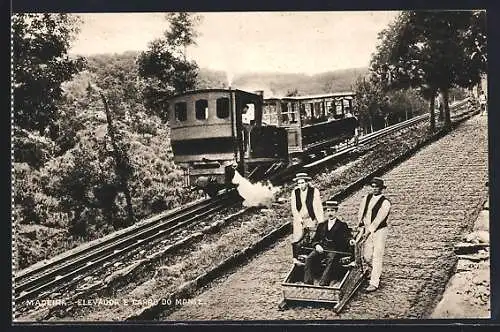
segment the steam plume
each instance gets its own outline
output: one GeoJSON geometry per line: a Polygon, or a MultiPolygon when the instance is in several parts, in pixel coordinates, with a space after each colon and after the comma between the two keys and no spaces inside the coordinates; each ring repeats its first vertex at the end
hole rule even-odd
{"type": "Polygon", "coordinates": [[[240,195],[244,200],[243,205],[247,207],[254,206],[265,206],[269,207],[275,199],[275,195],[280,191],[280,187],[274,187],[271,183],[267,182],[263,183],[264,182],[251,183],[250,181],[239,174],[239,172],[235,170],[235,173],[231,183],[237,185],[237,190],[240,195]]]}

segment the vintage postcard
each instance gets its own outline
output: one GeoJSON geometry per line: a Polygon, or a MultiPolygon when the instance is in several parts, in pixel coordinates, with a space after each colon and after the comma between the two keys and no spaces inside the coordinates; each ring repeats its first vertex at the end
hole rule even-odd
{"type": "Polygon", "coordinates": [[[407,11],[64,13],[13,13],[11,17],[12,53],[12,303],[13,323],[158,321],[162,322],[289,321],[325,321],[409,319],[482,319],[491,317],[490,271],[487,30],[485,10],[407,11]]]}

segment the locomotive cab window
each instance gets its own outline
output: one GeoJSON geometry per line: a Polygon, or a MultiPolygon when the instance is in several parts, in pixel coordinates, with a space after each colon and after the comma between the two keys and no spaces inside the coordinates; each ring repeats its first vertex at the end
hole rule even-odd
{"type": "Polygon", "coordinates": [[[229,98],[218,98],[216,101],[216,114],[218,118],[223,119],[228,118],[230,113],[229,104],[229,98]]]}
{"type": "Polygon", "coordinates": [[[242,123],[245,124],[253,124],[255,121],[255,105],[250,103],[248,104],[243,105],[242,110],[242,123]]]}
{"type": "Polygon", "coordinates": [[[178,121],[186,121],[187,119],[187,106],[186,102],[179,102],[174,105],[175,114],[175,119],[178,121]]]}
{"type": "Polygon", "coordinates": [[[199,99],[201,100],[197,100],[195,104],[195,115],[197,120],[204,120],[208,118],[208,101],[205,99],[199,99]]]}

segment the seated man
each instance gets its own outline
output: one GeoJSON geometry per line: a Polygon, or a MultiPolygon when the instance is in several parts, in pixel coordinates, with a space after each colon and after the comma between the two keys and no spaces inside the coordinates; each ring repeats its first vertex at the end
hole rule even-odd
{"type": "Polygon", "coordinates": [[[318,266],[323,258],[326,258],[326,267],[322,274],[319,283],[320,286],[328,286],[336,271],[337,276],[341,268],[340,259],[345,255],[335,252],[325,252],[325,250],[343,252],[349,252],[351,236],[350,231],[346,223],[340,220],[337,216],[338,206],[338,202],[334,201],[328,201],[324,204],[326,209],[325,214],[326,220],[318,225],[314,236],[312,242],[314,250],[307,256],[304,269],[304,283],[309,284],[313,284],[313,277],[314,271],[318,266]]]}

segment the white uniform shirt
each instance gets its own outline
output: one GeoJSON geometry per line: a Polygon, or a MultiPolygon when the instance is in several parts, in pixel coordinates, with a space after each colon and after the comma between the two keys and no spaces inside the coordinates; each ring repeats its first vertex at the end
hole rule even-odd
{"type": "Polygon", "coordinates": [[[292,192],[290,200],[291,207],[293,218],[293,224],[294,242],[299,240],[302,236],[304,227],[315,229],[318,223],[324,222],[324,215],[322,203],[319,191],[317,188],[313,188],[314,191],[312,204],[316,219],[314,222],[310,217],[306,204],[307,190],[300,190],[300,197],[302,205],[300,211],[297,210],[296,204],[295,191],[298,187],[296,187],[292,192]]]}
{"type": "Polygon", "coordinates": [[[328,220],[327,230],[330,231],[331,229],[335,224],[337,220],[336,216],[335,218],[331,219],[328,220]]]}

